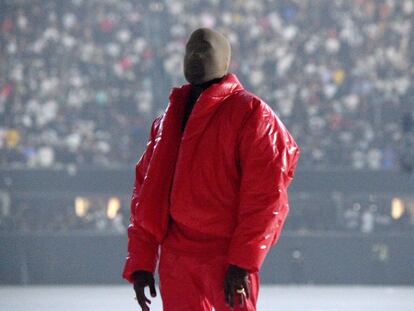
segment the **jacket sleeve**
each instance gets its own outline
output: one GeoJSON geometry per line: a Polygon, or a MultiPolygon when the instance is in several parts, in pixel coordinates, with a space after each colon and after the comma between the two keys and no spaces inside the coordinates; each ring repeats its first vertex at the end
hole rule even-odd
{"type": "Polygon", "coordinates": [[[135,174],[135,179],[130,208],[130,223],[128,229],[128,255],[127,255],[122,276],[131,283],[133,283],[132,274],[138,270],[144,270],[154,273],[158,258],[158,243],[154,237],[135,222],[135,211],[137,203],[139,199],[140,190],[143,182],[153,153],[156,135],[159,125],[160,117],[155,119],[152,125],[149,140],[145,151],[136,165],[135,174]]]}
{"type": "Polygon", "coordinates": [[[238,149],[241,176],[240,193],[237,220],[237,224],[231,240],[228,255],[228,263],[238,266],[252,272],[258,272],[271,246],[277,242],[289,209],[287,189],[293,177],[300,151],[297,145],[285,127],[269,106],[260,101],[250,114],[239,136],[238,149]]]}

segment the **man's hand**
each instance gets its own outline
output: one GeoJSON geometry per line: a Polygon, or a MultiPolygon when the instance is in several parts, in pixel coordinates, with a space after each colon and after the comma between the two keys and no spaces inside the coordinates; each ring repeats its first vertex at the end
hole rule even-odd
{"type": "Polygon", "coordinates": [[[151,304],[151,302],[145,295],[145,294],[144,290],[146,286],[149,286],[151,296],[156,298],[156,293],[154,277],[152,273],[147,271],[139,270],[133,273],[134,283],[134,289],[138,303],[141,307],[142,311],[148,311],[150,310],[148,305],[146,303],[151,304]]]}
{"type": "Polygon", "coordinates": [[[250,293],[248,282],[248,273],[245,269],[232,265],[230,265],[226,273],[224,283],[225,300],[228,305],[232,308],[234,307],[234,295],[237,295],[239,298],[239,304],[242,308],[244,305],[244,299],[249,299],[250,293]]]}

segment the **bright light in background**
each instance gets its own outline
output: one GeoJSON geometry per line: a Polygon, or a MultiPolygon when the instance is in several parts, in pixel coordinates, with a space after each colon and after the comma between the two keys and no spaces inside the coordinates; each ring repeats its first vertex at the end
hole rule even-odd
{"type": "Polygon", "coordinates": [[[405,209],[404,202],[399,198],[393,198],[391,204],[391,214],[392,218],[396,220],[400,218],[404,213],[405,209]]]}
{"type": "Polygon", "coordinates": [[[107,215],[108,219],[114,219],[116,216],[121,205],[119,198],[115,197],[111,197],[108,201],[107,210],[107,215]]]}
{"type": "Polygon", "coordinates": [[[75,200],[75,212],[76,216],[81,217],[83,217],[87,214],[86,213],[90,206],[90,202],[87,198],[81,197],[76,197],[75,200]]]}

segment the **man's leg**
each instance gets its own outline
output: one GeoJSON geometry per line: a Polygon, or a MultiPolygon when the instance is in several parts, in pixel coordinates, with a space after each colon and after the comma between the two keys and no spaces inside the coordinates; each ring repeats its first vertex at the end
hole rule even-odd
{"type": "Polygon", "coordinates": [[[164,311],[211,311],[212,307],[205,297],[202,285],[194,276],[194,259],[188,257],[177,255],[164,249],[161,253],[159,266],[160,288],[164,311]]]}

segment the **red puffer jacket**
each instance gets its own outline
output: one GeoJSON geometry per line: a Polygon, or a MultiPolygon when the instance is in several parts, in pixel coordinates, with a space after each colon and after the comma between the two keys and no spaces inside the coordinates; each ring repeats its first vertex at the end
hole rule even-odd
{"type": "Polygon", "coordinates": [[[170,102],[164,115],[156,119],[153,123],[147,149],[137,164],[135,185],[131,202],[131,223],[128,229],[128,255],[122,277],[132,282],[131,275],[136,269],[154,272],[158,256],[158,247],[166,237],[170,217],[192,230],[229,240],[227,255],[228,262],[251,271],[258,271],[270,247],[277,242],[289,208],[287,189],[293,177],[299,155],[299,148],[286,128],[268,105],[259,98],[243,89],[235,75],[229,74],[218,83],[214,84],[202,93],[195,105],[182,136],[180,130],[184,107],[190,88],[188,84],[172,90],[170,102]]]}

